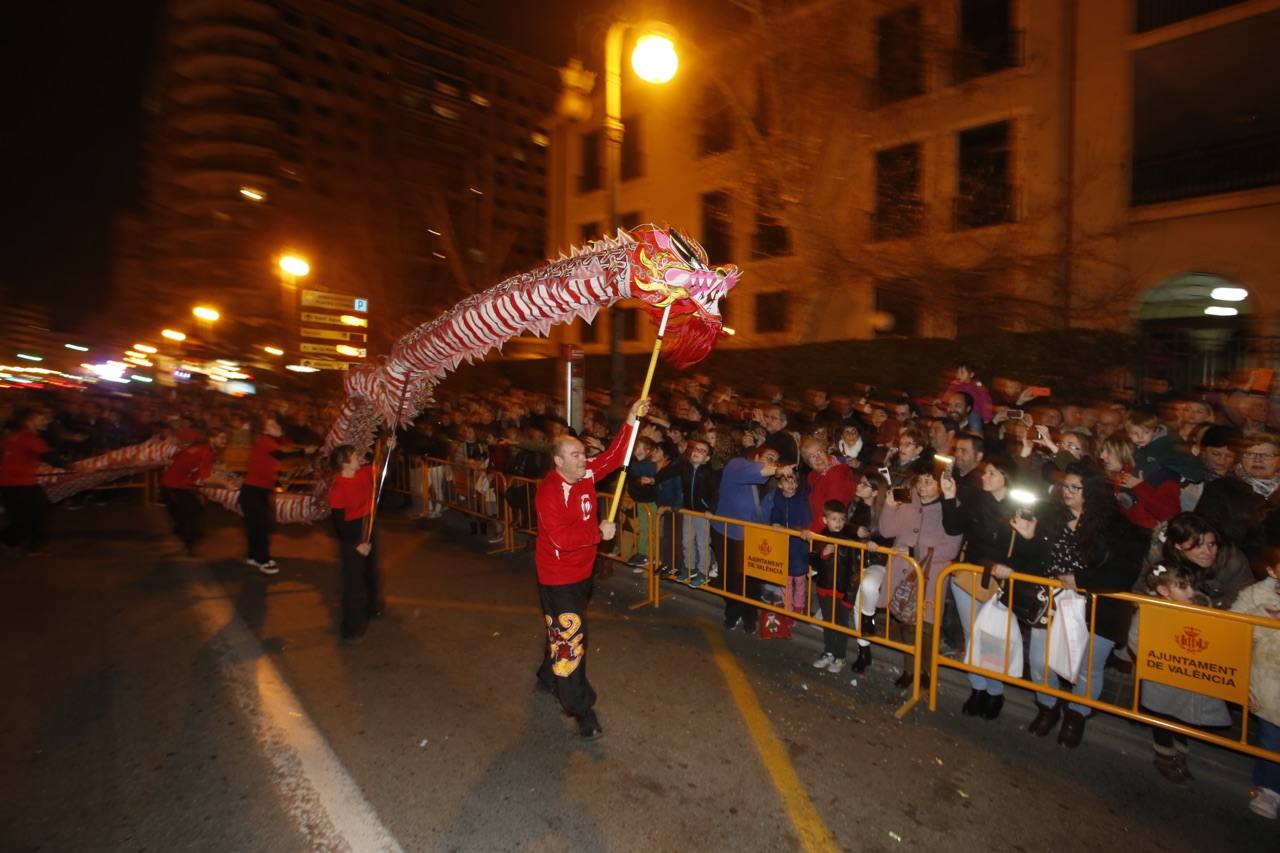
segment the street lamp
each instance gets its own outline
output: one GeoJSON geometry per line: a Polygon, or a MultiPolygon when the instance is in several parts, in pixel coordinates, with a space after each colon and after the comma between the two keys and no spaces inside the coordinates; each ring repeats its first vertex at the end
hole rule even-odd
{"type": "MultiPolygon", "coordinates": [[[[603,126],[605,139],[604,182],[606,201],[605,221],[606,233],[611,234],[618,228],[618,202],[622,146],[625,130],[622,120],[622,96],[621,75],[623,39],[628,30],[640,31],[632,55],[632,66],[639,78],[656,85],[670,82],[679,66],[674,44],[675,29],[658,21],[640,24],[624,21],[614,21],[607,31],[605,41],[605,113],[603,126]]],[[[622,323],[616,313],[610,319],[611,387],[610,417],[617,422],[622,419],[625,402],[625,366],[621,348],[622,323]]]]}
{"type": "Polygon", "coordinates": [[[211,323],[220,320],[220,313],[215,309],[207,306],[199,305],[193,308],[192,312],[195,317],[201,321],[211,323]]]}
{"type": "Polygon", "coordinates": [[[296,279],[307,276],[310,271],[310,265],[304,258],[290,254],[286,254],[279,259],[279,266],[283,273],[296,279]]]}
{"type": "Polygon", "coordinates": [[[177,342],[181,342],[185,341],[186,337],[185,333],[175,330],[166,328],[161,331],[161,336],[169,340],[177,342]]]}

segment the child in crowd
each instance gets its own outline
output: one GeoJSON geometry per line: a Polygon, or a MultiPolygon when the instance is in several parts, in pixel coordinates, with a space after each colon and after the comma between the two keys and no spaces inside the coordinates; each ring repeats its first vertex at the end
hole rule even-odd
{"type": "Polygon", "coordinates": [[[384,609],[380,579],[377,569],[372,530],[366,542],[365,529],[368,517],[373,512],[375,475],[372,465],[364,464],[352,445],[341,445],[332,451],[329,459],[331,467],[338,470],[328,494],[332,520],[339,538],[341,567],[342,605],[341,639],[346,644],[358,643],[366,631],[369,619],[381,616],[384,609]]]}
{"type": "Polygon", "coordinates": [[[678,511],[683,503],[681,472],[677,464],[678,452],[668,440],[653,445],[650,454],[650,460],[656,469],[654,480],[656,511],[654,517],[659,527],[658,569],[663,575],[672,576],[678,570],[681,558],[674,549],[678,519],[678,511]]]}
{"type": "MultiPolygon", "coordinates": [[[[1226,703],[1220,699],[1149,680],[1142,680],[1140,705],[1147,713],[1170,720],[1200,727],[1212,728],[1230,726],[1231,720],[1226,703]]],[[[1180,603],[1211,607],[1209,599],[1195,589],[1196,577],[1186,564],[1170,563],[1155,566],[1146,577],[1147,594],[1180,603]]],[[[1160,727],[1153,727],[1154,765],[1162,776],[1174,784],[1185,785],[1194,779],[1187,766],[1188,741],[1185,736],[1160,727]]],[[[1134,660],[1138,659],[1140,607],[1132,620],[1128,645],[1134,660]]]]}
{"type": "MultiPolygon", "coordinates": [[[[767,495],[765,501],[769,503],[768,521],[774,526],[799,531],[808,530],[811,524],[811,512],[807,494],[800,486],[800,478],[794,471],[778,474],[776,490],[767,495]]],[[[808,606],[807,585],[809,570],[809,546],[805,539],[798,537],[789,537],[788,582],[785,592],[784,601],[787,610],[805,615],[808,606]]]]}
{"type": "MultiPolygon", "coordinates": [[[[1258,720],[1258,746],[1280,753],[1280,631],[1257,626],[1253,631],[1253,645],[1250,684],[1250,710],[1258,720]]],[[[1241,591],[1231,608],[1235,612],[1280,620],[1280,548],[1270,546],[1264,549],[1261,559],[1268,577],[1241,591]]],[[[1275,820],[1280,812],[1280,764],[1260,758],[1254,764],[1250,809],[1258,815],[1275,820]]]]}
{"type": "MultiPolygon", "coordinates": [[[[858,559],[858,549],[851,547],[838,547],[829,543],[823,543],[809,556],[815,572],[816,596],[821,600],[826,619],[836,626],[848,629],[850,609],[849,590],[854,568],[858,559]]],[[[848,634],[824,626],[824,654],[813,663],[814,668],[824,669],[834,674],[841,672],[845,664],[848,642],[848,634]]],[[[855,541],[852,531],[846,527],[846,505],[838,500],[829,500],[823,504],[823,518],[825,526],[818,535],[851,542],[855,541]]]]}
{"type": "Polygon", "coordinates": [[[634,502],[636,536],[634,552],[626,563],[636,568],[636,574],[644,574],[643,567],[650,561],[648,555],[652,525],[656,519],[656,481],[657,467],[650,457],[655,443],[645,437],[639,437],[636,441],[629,469],[631,474],[627,482],[627,492],[634,502]]]}
{"type": "MultiPolygon", "coordinates": [[[[848,510],[848,523],[858,541],[868,545],[889,546],[893,540],[881,535],[879,522],[889,494],[889,483],[879,471],[865,470],[856,488],[854,501],[848,510]]],[[[868,550],[865,555],[856,601],[857,605],[856,627],[863,637],[877,634],[876,611],[881,602],[881,592],[886,575],[887,554],[874,550],[868,550]]],[[[858,638],[858,656],[852,668],[856,672],[864,672],[872,664],[870,641],[858,638]]]]}
{"type": "Polygon", "coordinates": [[[676,579],[686,580],[696,589],[706,582],[714,557],[710,551],[710,520],[689,513],[713,513],[718,499],[718,472],[712,469],[710,463],[712,447],[704,438],[694,437],[687,441],[685,457],[680,464],[683,509],[689,511],[683,518],[682,537],[685,570],[676,579]]]}

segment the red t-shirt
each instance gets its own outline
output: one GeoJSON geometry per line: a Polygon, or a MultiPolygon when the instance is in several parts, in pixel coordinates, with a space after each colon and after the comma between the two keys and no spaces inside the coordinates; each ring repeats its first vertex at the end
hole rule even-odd
{"type": "Polygon", "coordinates": [[[329,492],[329,503],[332,510],[344,510],[343,520],[352,521],[365,517],[372,512],[374,497],[374,471],[372,465],[366,465],[358,469],[352,477],[345,477],[340,474],[334,479],[329,492]]]}
{"type": "Polygon", "coordinates": [[[41,438],[29,429],[22,429],[7,435],[0,446],[0,486],[28,486],[37,484],[36,475],[43,455],[49,452],[50,448],[41,438]]]}
{"type": "Polygon", "coordinates": [[[624,426],[612,443],[604,452],[587,461],[586,471],[582,479],[570,485],[554,468],[540,481],[535,498],[539,534],[536,540],[535,560],[538,582],[543,585],[566,585],[584,580],[590,576],[596,559],[596,546],[600,539],[596,503],[596,484],[621,466],[632,425],[624,426]]]}
{"type": "Polygon", "coordinates": [[[162,487],[174,489],[192,489],[197,487],[199,481],[209,477],[212,472],[214,460],[214,453],[212,447],[206,443],[196,443],[188,446],[177,453],[162,475],[161,482],[162,487]]]}
{"type": "Polygon", "coordinates": [[[261,434],[252,446],[244,480],[245,484],[265,489],[274,490],[277,484],[280,461],[271,454],[282,449],[282,443],[275,437],[261,434]]]}

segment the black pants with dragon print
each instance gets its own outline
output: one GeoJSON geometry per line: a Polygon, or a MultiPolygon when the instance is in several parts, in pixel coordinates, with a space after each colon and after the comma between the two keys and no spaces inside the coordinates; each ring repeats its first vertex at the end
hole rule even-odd
{"type": "Polygon", "coordinates": [[[542,685],[552,691],[568,714],[581,718],[590,712],[596,700],[596,695],[587,678],[587,623],[586,610],[593,588],[593,579],[588,578],[580,582],[564,585],[539,585],[539,597],[547,629],[547,641],[544,647],[544,655],[537,676],[542,685]]]}

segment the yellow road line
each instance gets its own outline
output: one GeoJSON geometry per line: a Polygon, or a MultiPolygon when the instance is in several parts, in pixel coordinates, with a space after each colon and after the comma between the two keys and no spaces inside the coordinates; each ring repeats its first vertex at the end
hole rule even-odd
{"type": "Polygon", "coordinates": [[[776,735],[745,675],[728,649],[718,628],[704,624],[703,629],[713,651],[713,657],[728,685],[731,694],[742,716],[757,752],[770,776],[772,783],[782,799],[790,820],[803,849],[807,851],[837,851],[839,847],[808,796],[787,754],[786,748],[776,735]]]}

